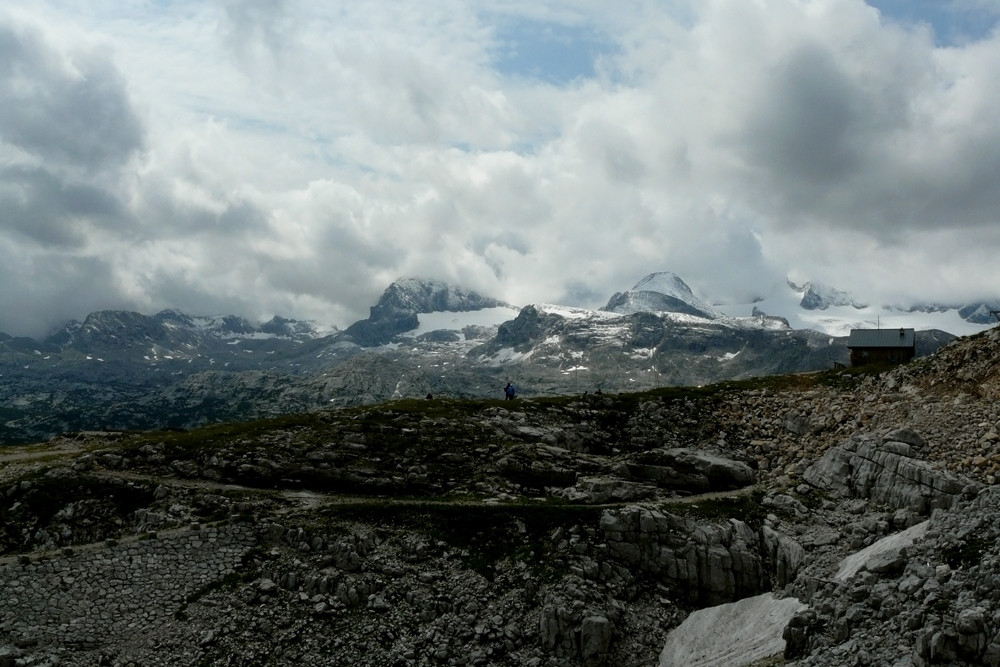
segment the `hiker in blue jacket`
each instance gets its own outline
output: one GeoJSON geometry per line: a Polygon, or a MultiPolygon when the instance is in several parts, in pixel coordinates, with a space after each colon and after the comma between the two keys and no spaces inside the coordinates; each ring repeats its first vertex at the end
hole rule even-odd
{"type": "Polygon", "coordinates": [[[509,381],[504,389],[505,395],[505,400],[514,400],[516,392],[516,387],[511,383],[509,381]]]}

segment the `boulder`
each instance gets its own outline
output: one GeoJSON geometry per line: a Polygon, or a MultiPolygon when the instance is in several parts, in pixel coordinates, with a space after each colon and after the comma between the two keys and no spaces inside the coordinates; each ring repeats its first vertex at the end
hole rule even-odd
{"type": "Polygon", "coordinates": [[[574,503],[589,504],[602,504],[612,502],[630,502],[655,497],[656,489],[650,485],[636,483],[613,478],[596,477],[580,478],[574,486],[553,492],[553,497],[559,497],[574,503]]]}
{"type": "Polygon", "coordinates": [[[628,474],[634,478],[643,479],[655,482],[658,486],[698,492],[739,489],[752,484],[755,478],[754,471],[746,464],[701,451],[686,448],[657,449],[643,453],[627,465],[628,474]]]}
{"type": "Polygon", "coordinates": [[[886,446],[882,439],[861,434],[827,451],[822,458],[804,471],[803,478],[810,484],[844,498],[864,498],[896,508],[908,508],[925,515],[935,508],[950,508],[960,499],[967,484],[951,474],[931,467],[928,463],[913,458],[899,446],[886,446]]]}
{"type": "Polygon", "coordinates": [[[598,667],[606,663],[608,651],[611,642],[613,629],[611,622],[605,616],[595,615],[584,618],[580,630],[581,656],[586,667],[598,667]]]}

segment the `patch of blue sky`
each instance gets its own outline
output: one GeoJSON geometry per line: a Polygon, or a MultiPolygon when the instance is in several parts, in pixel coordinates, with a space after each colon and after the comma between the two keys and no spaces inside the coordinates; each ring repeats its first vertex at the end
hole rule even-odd
{"type": "Polygon", "coordinates": [[[287,125],[257,117],[231,113],[224,116],[218,116],[234,129],[238,130],[247,131],[254,134],[280,136],[288,133],[289,129],[287,125]]]}
{"type": "Polygon", "coordinates": [[[887,20],[905,25],[929,25],[933,30],[936,44],[940,46],[957,46],[986,38],[996,29],[1000,15],[1000,2],[991,0],[866,0],[869,5],[878,9],[887,20]]]}
{"type": "Polygon", "coordinates": [[[499,72],[506,76],[536,79],[555,85],[566,85],[580,79],[595,77],[595,64],[600,55],[615,51],[615,45],[588,27],[519,19],[499,25],[495,35],[496,43],[495,64],[499,72]]]}

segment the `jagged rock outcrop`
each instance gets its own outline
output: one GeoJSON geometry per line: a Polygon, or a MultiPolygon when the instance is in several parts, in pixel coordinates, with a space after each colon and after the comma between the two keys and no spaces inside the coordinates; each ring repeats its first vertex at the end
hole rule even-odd
{"type": "Polygon", "coordinates": [[[924,443],[919,435],[909,429],[892,432],[884,438],[869,434],[860,434],[850,439],[842,445],[831,449],[817,462],[804,471],[803,478],[808,482],[843,498],[860,497],[896,508],[906,507],[924,515],[934,508],[950,508],[968,489],[969,484],[946,472],[934,469],[925,462],[914,458],[914,446],[924,443]]]}
{"type": "Polygon", "coordinates": [[[847,664],[898,665],[928,667],[932,665],[1000,665],[1000,627],[997,623],[1000,599],[994,584],[1000,580],[1000,562],[996,545],[1000,535],[1000,490],[994,487],[983,489],[972,502],[962,501],[953,508],[935,510],[922,534],[902,547],[886,539],[891,544],[884,558],[871,558],[841,581],[809,586],[807,572],[791,588],[811,607],[794,617],[784,632],[788,640],[785,656],[797,667],[832,667],[847,664]]]}
{"type": "Polygon", "coordinates": [[[534,305],[528,305],[521,309],[517,316],[513,319],[500,325],[494,341],[486,346],[485,350],[490,351],[507,347],[518,349],[524,346],[539,342],[549,328],[561,319],[555,315],[541,313],[534,305]]]}
{"type": "Polygon", "coordinates": [[[865,308],[866,304],[858,304],[849,293],[829,286],[817,283],[808,283],[798,288],[804,291],[799,305],[806,310],[825,310],[832,306],[851,306],[858,309],[865,308]]]}
{"type": "Polygon", "coordinates": [[[400,334],[415,329],[419,324],[418,314],[438,312],[463,312],[508,305],[501,301],[480,295],[474,292],[438,281],[411,279],[396,280],[386,289],[377,303],[370,310],[370,316],[353,324],[344,331],[346,335],[364,347],[371,347],[388,343],[400,334]]]}
{"type": "Polygon", "coordinates": [[[711,605],[755,595],[771,590],[772,577],[787,584],[801,563],[801,549],[790,540],[771,533],[768,540],[760,531],[737,519],[731,519],[725,524],[699,524],[691,520],[655,510],[635,507],[621,510],[606,510],[601,517],[600,528],[606,538],[610,554],[633,567],[654,575],[688,601],[711,605]]]}

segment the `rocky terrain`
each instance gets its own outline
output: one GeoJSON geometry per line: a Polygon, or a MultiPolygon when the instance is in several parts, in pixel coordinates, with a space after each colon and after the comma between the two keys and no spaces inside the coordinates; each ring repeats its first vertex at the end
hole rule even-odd
{"type": "Polygon", "coordinates": [[[745,380],[700,387],[496,401],[434,397],[167,432],[73,432],[40,444],[2,449],[0,465],[0,665],[657,665],[669,633],[695,610],[767,593],[804,603],[783,630],[784,648],[757,665],[1000,665],[1000,560],[997,476],[1000,471],[1000,329],[947,344],[934,354],[894,370],[843,370],[745,380]]]}

